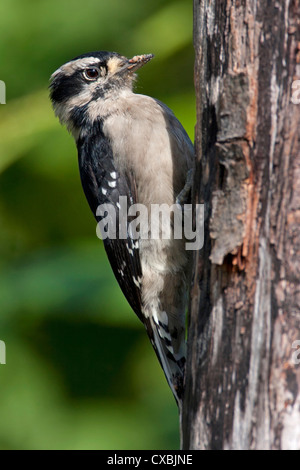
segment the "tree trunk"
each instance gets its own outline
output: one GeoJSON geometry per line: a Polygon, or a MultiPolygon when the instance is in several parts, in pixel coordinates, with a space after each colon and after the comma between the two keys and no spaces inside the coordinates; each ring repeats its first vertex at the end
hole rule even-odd
{"type": "Polygon", "coordinates": [[[197,163],[195,202],[205,204],[204,248],[195,255],[195,268],[191,299],[186,386],[182,429],[184,449],[300,449],[300,351],[296,351],[300,344],[300,161],[300,73],[299,0],[223,0],[194,0],[194,42],[196,55],[195,80],[197,103],[196,147],[197,163]]]}

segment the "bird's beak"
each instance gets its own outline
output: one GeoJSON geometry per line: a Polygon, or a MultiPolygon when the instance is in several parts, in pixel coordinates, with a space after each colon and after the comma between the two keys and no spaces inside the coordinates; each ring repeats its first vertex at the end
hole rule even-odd
{"type": "Polygon", "coordinates": [[[143,55],[139,55],[132,57],[134,58],[129,59],[126,66],[128,71],[130,72],[134,72],[141,67],[151,60],[154,56],[153,54],[145,54],[143,55]]]}

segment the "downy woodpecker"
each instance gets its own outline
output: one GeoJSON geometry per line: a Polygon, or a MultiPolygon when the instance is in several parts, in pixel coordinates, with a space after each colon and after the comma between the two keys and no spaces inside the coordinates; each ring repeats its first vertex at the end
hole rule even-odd
{"type": "MultiPolygon", "coordinates": [[[[130,59],[113,52],[100,51],[81,55],[63,65],[51,75],[50,94],[56,115],[73,135],[77,145],[81,180],[84,192],[91,209],[97,220],[101,220],[97,213],[98,205],[112,204],[118,216],[120,207],[120,196],[125,197],[128,205],[143,204],[151,213],[151,207],[155,204],[171,206],[181,200],[176,197],[188,193],[187,176],[194,166],[194,148],[186,132],[171,110],[164,104],[156,99],[133,92],[135,72],[153,58],[151,54],[136,56],[130,59]]],[[[107,237],[104,241],[105,249],[117,280],[130,305],[144,325],[180,409],[183,395],[185,360],[185,312],[190,273],[189,253],[185,249],[185,240],[174,237],[174,221],[171,217],[168,222],[171,233],[170,239],[154,239],[150,234],[163,228],[150,226],[147,237],[134,239],[130,233],[128,221],[126,237],[107,237]]],[[[156,224],[161,225],[160,218],[156,224]]]]}

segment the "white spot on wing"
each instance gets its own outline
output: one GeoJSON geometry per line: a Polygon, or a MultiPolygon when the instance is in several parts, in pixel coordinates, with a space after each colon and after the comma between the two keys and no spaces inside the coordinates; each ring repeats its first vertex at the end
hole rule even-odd
{"type": "Polygon", "coordinates": [[[133,250],[129,247],[128,242],[126,245],[128,251],[131,256],[135,255],[134,254],[133,250]]]}
{"type": "Polygon", "coordinates": [[[139,288],[140,288],[140,283],[139,282],[135,277],[134,275],[132,278],[135,285],[139,288]]]}
{"type": "Polygon", "coordinates": [[[121,266],[121,269],[124,270],[126,266],[126,262],[124,260],[121,266]]]}

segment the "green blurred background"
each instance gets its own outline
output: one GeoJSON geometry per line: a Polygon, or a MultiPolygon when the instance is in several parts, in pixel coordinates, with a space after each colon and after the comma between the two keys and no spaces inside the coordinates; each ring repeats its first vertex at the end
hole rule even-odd
{"type": "Polygon", "coordinates": [[[48,97],[49,75],[63,63],[82,53],[95,50],[113,50],[128,56],[144,53],[154,53],[157,58],[140,71],[136,91],[153,96],[165,102],[177,115],[193,140],[195,117],[193,83],[192,2],[160,0],[51,0],[7,0],[0,3],[0,79],[7,83],[6,104],[0,104],[0,339],[6,342],[7,364],[0,367],[0,449],[175,449],[179,446],[177,409],[143,327],[127,304],[113,276],[101,242],[95,235],[96,225],[82,192],[77,164],[76,149],[72,139],[54,116],[48,97]]]}

